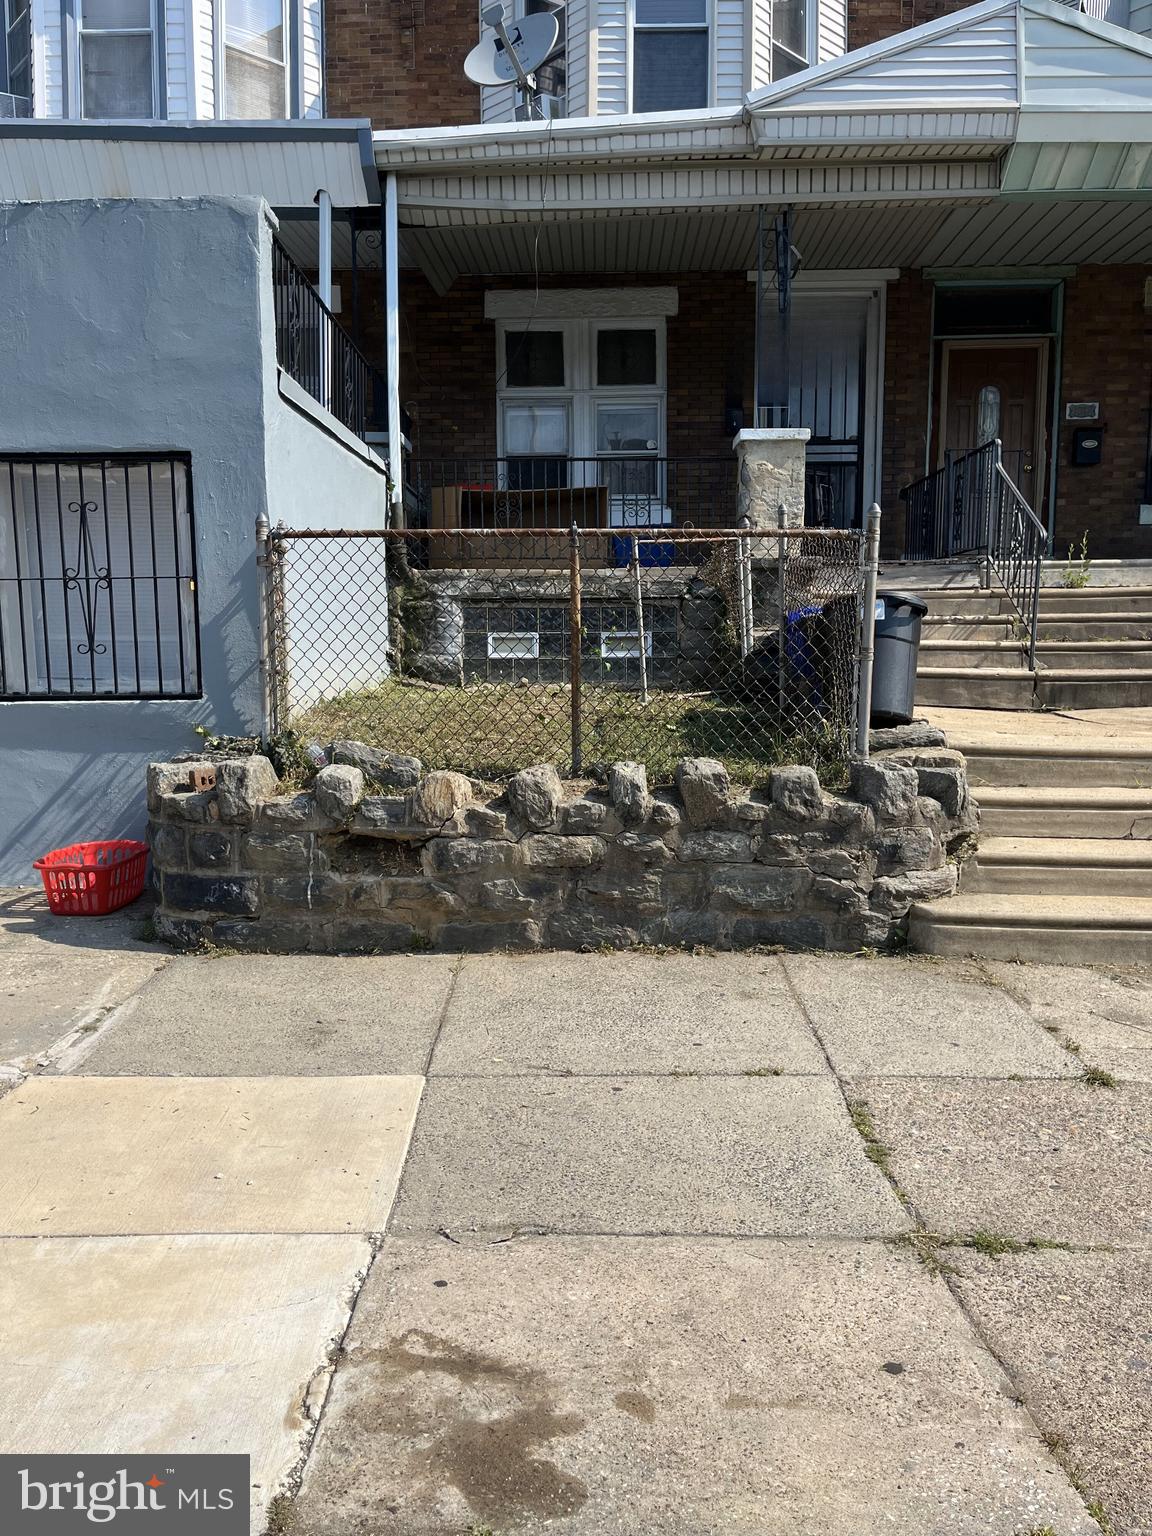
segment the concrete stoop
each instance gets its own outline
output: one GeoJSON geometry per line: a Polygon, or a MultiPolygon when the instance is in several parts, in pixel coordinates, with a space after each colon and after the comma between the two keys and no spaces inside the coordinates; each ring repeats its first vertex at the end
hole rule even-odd
{"type": "Polygon", "coordinates": [[[930,606],[923,628],[918,670],[917,703],[928,706],[997,709],[1053,708],[1060,709],[1144,707],[1152,704],[1152,590],[1142,587],[1104,589],[1049,588],[1040,593],[1036,670],[1029,669],[1007,597],[1002,592],[941,586],[916,588],[930,606]]]}
{"type": "Polygon", "coordinates": [[[912,907],[909,917],[909,943],[916,949],[943,955],[977,954],[993,958],[1077,964],[1152,964],[1152,739],[1031,738],[991,735],[971,740],[950,739],[967,756],[970,782],[981,811],[980,843],[975,861],[964,867],[957,896],[912,907]]]}
{"type": "Polygon", "coordinates": [[[1152,899],[1117,896],[1037,895],[1029,894],[961,894],[943,901],[912,907],[908,940],[913,948],[942,955],[976,954],[999,959],[1068,964],[1121,965],[1146,964],[1152,959],[1152,899]]]}

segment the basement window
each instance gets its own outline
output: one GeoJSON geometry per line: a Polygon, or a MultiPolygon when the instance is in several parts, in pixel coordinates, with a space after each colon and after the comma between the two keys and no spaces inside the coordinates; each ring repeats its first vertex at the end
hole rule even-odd
{"type": "Polygon", "coordinates": [[[487,637],[487,652],[489,660],[539,660],[540,650],[540,641],[539,632],[490,632],[487,637]]]}

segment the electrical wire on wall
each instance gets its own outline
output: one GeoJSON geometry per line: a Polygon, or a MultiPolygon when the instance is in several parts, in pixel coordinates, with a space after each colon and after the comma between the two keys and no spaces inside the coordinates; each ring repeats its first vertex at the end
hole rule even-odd
{"type": "MultiPolygon", "coordinates": [[[[539,258],[539,248],[542,225],[542,218],[536,222],[533,244],[532,264],[533,268],[534,290],[533,302],[527,319],[515,348],[506,358],[503,371],[498,375],[495,386],[497,390],[503,387],[511,368],[523,349],[537,314],[541,293],[539,258]]],[[[554,144],[554,118],[549,118],[546,153],[542,181],[541,199],[539,212],[541,216],[545,213],[548,201],[548,191],[554,144]]]]}

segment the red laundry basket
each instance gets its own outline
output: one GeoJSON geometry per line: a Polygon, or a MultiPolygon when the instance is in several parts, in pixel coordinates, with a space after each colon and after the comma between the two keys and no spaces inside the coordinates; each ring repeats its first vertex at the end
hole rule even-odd
{"type": "Polygon", "coordinates": [[[105,915],[136,900],[143,890],[148,852],[148,845],[137,840],[118,839],[105,841],[80,843],[50,852],[33,863],[41,873],[50,909],[55,915],[105,915]]]}

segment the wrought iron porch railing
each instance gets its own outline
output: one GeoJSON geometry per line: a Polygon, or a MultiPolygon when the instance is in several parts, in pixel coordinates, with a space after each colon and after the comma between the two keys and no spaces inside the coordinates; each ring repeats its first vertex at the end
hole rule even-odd
{"type": "Polygon", "coordinates": [[[574,524],[585,528],[730,527],[736,525],[737,467],[735,458],[670,458],[624,452],[587,458],[543,455],[495,458],[411,459],[406,463],[406,500],[410,527],[465,529],[568,528],[574,524]]]}
{"type": "Polygon", "coordinates": [[[387,406],[383,376],[366,359],[317,292],[311,280],[277,239],[273,241],[273,271],[277,356],[281,368],[354,434],[363,438],[368,432],[386,430],[387,406]]]}
{"type": "Polygon", "coordinates": [[[995,573],[1025,630],[1029,669],[1034,667],[1041,562],[1048,546],[1047,530],[1003,467],[1002,443],[996,438],[967,453],[956,457],[935,472],[906,487],[905,559],[916,561],[971,557],[986,564],[988,577],[995,573]]]}

